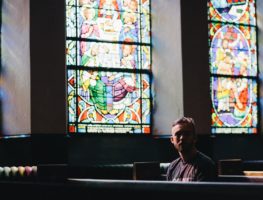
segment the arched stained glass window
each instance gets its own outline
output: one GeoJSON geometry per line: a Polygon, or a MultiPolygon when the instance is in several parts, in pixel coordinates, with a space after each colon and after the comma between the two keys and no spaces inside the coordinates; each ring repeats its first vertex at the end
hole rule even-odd
{"type": "Polygon", "coordinates": [[[208,7],[209,30],[210,62],[210,73],[211,75],[210,82],[212,105],[212,134],[223,133],[237,133],[256,134],[258,131],[258,80],[257,53],[256,23],[255,4],[255,0],[208,0],[208,7]]]}
{"type": "Polygon", "coordinates": [[[66,37],[66,57],[68,88],[68,130],[72,133],[134,133],[149,134],[151,131],[151,105],[152,101],[151,90],[151,79],[152,81],[151,63],[150,0],[66,0],[66,37]]]}

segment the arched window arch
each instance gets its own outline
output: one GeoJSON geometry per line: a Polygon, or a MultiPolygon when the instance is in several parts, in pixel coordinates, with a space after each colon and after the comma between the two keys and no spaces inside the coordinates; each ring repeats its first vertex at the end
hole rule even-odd
{"type": "Polygon", "coordinates": [[[68,130],[72,133],[80,132],[97,133],[134,133],[149,134],[151,131],[151,106],[152,102],[151,89],[152,72],[151,71],[151,51],[150,0],[66,0],[66,29],[67,34],[66,43],[66,58],[68,87],[68,130]]]}
{"type": "Polygon", "coordinates": [[[209,31],[209,44],[210,48],[209,52],[210,58],[210,82],[212,105],[212,134],[223,133],[223,134],[230,133],[234,134],[238,133],[253,134],[258,133],[258,77],[257,54],[256,19],[255,4],[255,0],[208,0],[208,7],[209,31]]]}

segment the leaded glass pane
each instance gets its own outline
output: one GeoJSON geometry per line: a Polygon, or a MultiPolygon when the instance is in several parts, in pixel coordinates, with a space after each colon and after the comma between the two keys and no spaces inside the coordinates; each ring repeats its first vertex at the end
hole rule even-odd
{"type": "Polygon", "coordinates": [[[208,2],[208,12],[209,26],[210,66],[211,78],[210,83],[212,103],[212,133],[237,134],[247,133],[246,134],[257,133],[258,121],[258,77],[257,54],[256,24],[255,11],[255,0],[228,0],[218,1],[212,0],[208,2]]]}
{"type": "Polygon", "coordinates": [[[121,113],[125,107],[130,106],[136,102],[140,98],[141,94],[141,82],[140,75],[133,73],[108,72],[104,71],[83,71],[81,70],[78,75],[79,78],[78,83],[78,93],[83,100],[96,108],[95,110],[103,115],[105,119],[115,117],[121,113]]]}
{"type": "Polygon", "coordinates": [[[237,23],[249,25],[256,25],[255,10],[255,1],[253,0],[211,0],[209,1],[208,2],[208,17],[210,21],[226,22],[237,23]]]}
{"type": "Polygon", "coordinates": [[[76,45],[76,41],[67,40],[66,43],[66,64],[69,65],[74,65],[78,64],[76,62],[77,59],[76,58],[76,50],[77,52],[76,45]]]}
{"type": "Polygon", "coordinates": [[[69,132],[107,133],[138,133],[149,134],[151,130],[151,61],[150,16],[150,5],[149,0],[82,0],[72,1],[66,0],[67,28],[66,57],[66,62],[68,69],[68,108],[69,132]]]}
{"type": "Polygon", "coordinates": [[[210,61],[211,73],[215,74],[230,75],[253,76],[257,76],[257,72],[256,41],[256,31],[255,27],[249,27],[229,25],[223,25],[219,23],[212,23],[210,29],[210,35],[209,39],[210,47],[210,61]]]}
{"type": "Polygon", "coordinates": [[[76,75],[74,70],[68,70],[68,121],[71,122],[75,122],[76,120],[76,89],[75,91],[76,85],[76,75]]]}
{"type": "Polygon", "coordinates": [[[67,32],[66,30],[67,36],[68,37],[76,37],[76,28],[75,30],[76,24],[76,17],[75,13],[76,7],[72,6],[67,6],[66,9],[66,24],[67,32]]]}
{"type": "Polygon", "coordinates": [[[66,5],[70,5],[70,6],[74,5],[76,0],[66,0],[66,5]]]}
{"type": "Polygon", "coordinates": [[[151,70],[151,48],[148,46],[141,46],[140,49],[141,50],[139,56],[142,56],[140,57],[141,63],[142,66],[141,67],[142,69],[151,70]]]}
{"type": "Polygon", "coordinates": [[[129,40],[131,42],[140,42],[141,40],[145,43],[150,43],[150,20],[149,22],[150,17],[148,13],[147,15],[141,13],[124,11],[120,12],[114,11],[113,16],[109,17],[108,15],[104,16],[103,10],[87,7],[77,7],[78,25],[78,36],[84,39],[94,39],[103,41],[125,41],[129,40]],[[142,33],[142,36],[139,34],[142,33]]]}
{"type": "MultiPolygon", "coordinates": [[[[84,124],[92,122],[96,124],[135,124],[139,125],[142,123],[142,119],[144,124],[150,124],[150,97],[146,95],[142,101],[142,94],[147,94],[147,90],[149,90],[149,85],[145,84],[149,81],[149,77],[146,75],[141,76],[146,79],[141,81],[140,74],[130,73],[104,72],[80,70],[78,76],[78,84],[77,88],[78,94],[78,122],[83,125],[78,126],[83,132],[86,128],[90,129],[95,128],[98,126],[84,124]],[[142,117],[140,113],[144,113],[142,117]]],[[[110,125],[102,127],[108,127],[108,130],[116,129],[121,130],[120,127],[127,132],[124,126],[114,126],[110,129],[110,125]]],[[[138,133],[138,129],[133,126],[129,126],[129,129],[133,127],[134,132],[138,133]]]]}
{"type": "Polygon", "coordinates": [[[253,121],[257,115],[257,111],[256,107],[257,101],[257,85],[255,80],[248,79],[244,78],[237,78],[215,77],[211,77],[212,100],[213,104],[212,115],[213,125],[233,127],[238,127],[236,126],[245,127],[249,127],[253,126],[253,121]]]}
{"type": "MultiPolygon", "coordinates": [[[[79,65],[83,66],[94,67],[116,68],[129,69],[135,69],[140,67],[141,62],[139,58],[139,48],[141,47],[133,44],[126,43],[122,44],[116,43],[89,42],[81,41],[78,48],[79,56],[79,65]]],[[[149,57],[148,53],[148,61],[145,55],[143,62],[147,62],[150,63],[149,57]]]]}

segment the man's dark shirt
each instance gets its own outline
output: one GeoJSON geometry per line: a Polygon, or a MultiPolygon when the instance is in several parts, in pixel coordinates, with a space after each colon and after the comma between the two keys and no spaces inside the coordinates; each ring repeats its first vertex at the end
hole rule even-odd
{"type": "Polygon", "coordinates": [[[214,162],[208,157],[202,153],[198,151],[197,152],[197,153],[193,159],[187,162],[184,162],[180,157],[172,162],[169,166],[167,172],[167,180],[170,181],[193,182],[191,181],[215,181],[217,176],[216,169],[214,162]]]}

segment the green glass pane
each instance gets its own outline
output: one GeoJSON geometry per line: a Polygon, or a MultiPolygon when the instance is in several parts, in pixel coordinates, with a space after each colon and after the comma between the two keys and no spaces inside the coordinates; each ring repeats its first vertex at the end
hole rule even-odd
{"type": "Polygon", "coordinates": [[[75,5],[75,2],[77,1],[73,0],[66,0],[66,5],[70,5],[71,6],[75,5]]]}
{"type": "Polygon", "coordinates": [[[78,64],[76,62],[76,43],[75,41],[67,40],[66,43],[66,64],[69,65],[74,65],[78,64]]]}

